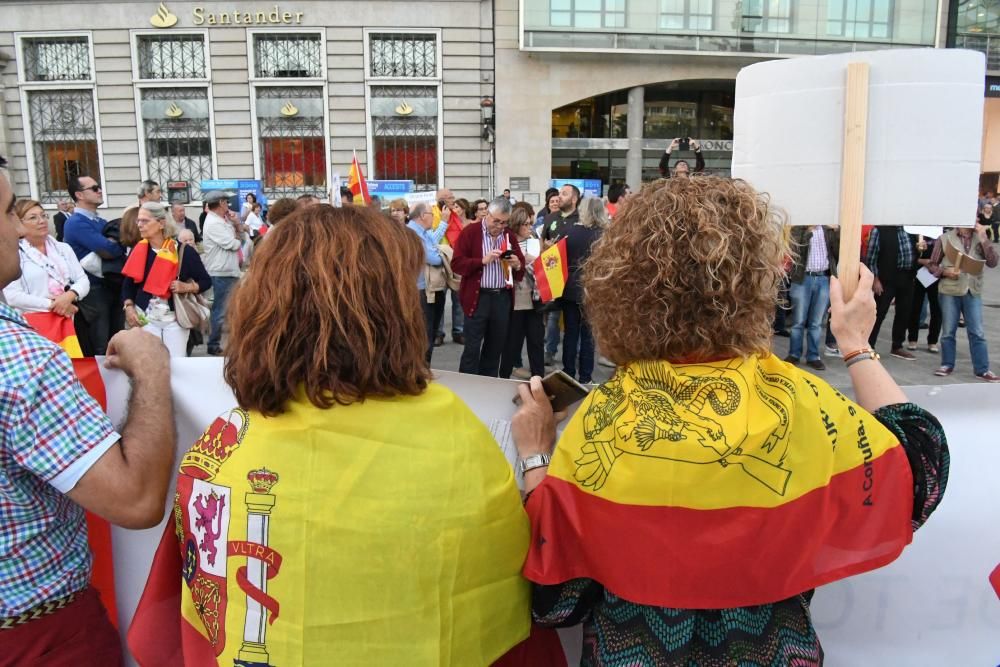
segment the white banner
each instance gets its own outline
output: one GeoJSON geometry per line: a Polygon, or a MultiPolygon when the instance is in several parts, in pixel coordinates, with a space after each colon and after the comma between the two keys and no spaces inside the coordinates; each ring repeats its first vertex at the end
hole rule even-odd
{"type": "MultiPolygon", "coordinates": [[[[1000,424],[1000,385],[949,385],[905,388],[909,398],[938,416],[947,433],[953,462],[944,501],[925,526],[915,534],[913,544],[891,566],[818,589],[812,604],[813,618],[830,665],[858,667],[894,665],[938,667],[942,665],[997,665],[1000,661],[1000,601],[986,579],[1000,560],[1000,516],[995,479],[1000,467],[1000,449],[996,445],[1000,424]]],[[[179,442],[176,462],[215,417],[236,405],[232,393],[222,380],[222,358],[172,359],[172,386],[179,442]]],[[[124,632],[131,623],[164,524],[142,532],[113,528],[114,553],[120,629],[124,632]]],[[[436,371],[437,380],[457,393],[502,441],[514,410],[515,382],[436,371]]],[[[111,420],[120,425],[124,421],[130,387],[123,373],[102,369],[111,420]]],[[[562,633],[569,664],[579,664],[579,629],[562,633]]],[[[516,455],[507,439],[505,450],[510,461],[516,455]]]]}

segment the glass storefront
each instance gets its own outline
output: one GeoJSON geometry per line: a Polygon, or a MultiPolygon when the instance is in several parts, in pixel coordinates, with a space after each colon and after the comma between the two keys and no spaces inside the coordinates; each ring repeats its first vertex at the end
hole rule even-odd
{"type": "MultiPolygon", "coordinates": [[[[719,52],[742,52],[768,54],[818,54],[857,50],[934,45],[937,10],[937,0],[538,0],[523,0],[523,41],[525,49],[578,49],[719,52]]],[[[995,12],[996,0],[966,0],[977,20],[990,17],[990,10],[983,11],[983,4],[988,2],[995,12]]]]}
{"type": "Polygon", "coordinates": [[[979,51],[987,55],[987,70],[1000,70],[1000,0],[963,0],[951,3],[949,21],[948,46],[979,51]]]}
{"type": "MultiPolygon", "coordinates": [[[[660,177],[658,165],[663,152],[674,137],[692,137],[702,142],[707,174],[729,175],[732,152],[735,82],[731,80],[690,80],[644,85],[642,164],[642,181],[648,181],[660,177]]],[[[552,177],[557,178],[600,178],[606,188],[610,183],[624,182],[628,155],[628,90],[623,89],[584,99],[552,111],[552,177]]],[[[694,154],[690,151],[675,151],[674,159],[686,159],[694,165],[694,154]]]]}

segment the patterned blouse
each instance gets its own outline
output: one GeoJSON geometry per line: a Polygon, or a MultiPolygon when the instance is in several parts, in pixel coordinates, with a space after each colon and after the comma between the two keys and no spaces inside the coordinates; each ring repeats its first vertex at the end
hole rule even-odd
{"type": "MultiPolygon", "coordinates": [[[[639,605],[616,596],[595,580],[581,578],[554,585],[533,585],[533,621],[543,627],[567,627],[584,623],[582,667],[708,667],[805,666],[823,664],[823,651],[811,621],[809,605],[813,590],[766,605],[713,610],[674,609],[639,605]]],[[[941,501],[948,480],[949,454],[944,431],[935,417],[913,403],[890,405],[873,412],[875,417],[899,438],[909,460],[914,480],[913,529],[921,527],[941,501]]]]}

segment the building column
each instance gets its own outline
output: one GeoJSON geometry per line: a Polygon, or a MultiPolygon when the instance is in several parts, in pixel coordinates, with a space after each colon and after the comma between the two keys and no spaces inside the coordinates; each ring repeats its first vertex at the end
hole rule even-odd
{"type": "Polygon", "coordinates": [[[640,189],[642,178],[642,154],[643,132],[644,102],[644,87],[638,86],[628,90],[628,115],[627,120],[628,150],[626,158],[626,183],[636,192],[640,189]]]}

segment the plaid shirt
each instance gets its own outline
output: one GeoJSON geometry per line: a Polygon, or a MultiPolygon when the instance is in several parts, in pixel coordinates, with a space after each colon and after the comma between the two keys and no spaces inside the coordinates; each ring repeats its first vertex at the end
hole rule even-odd
{"type": "Polygon", "coordinates": [[[15,616],[46,601],[56,599],[84,589],[89,584],[91,561],[83,508],[65,497],[93,463],[121,438],[96,401],[79,384],[70,361],[61,348],[34,332],[14,309],[0,303],[0,618],[15,616]]]}

